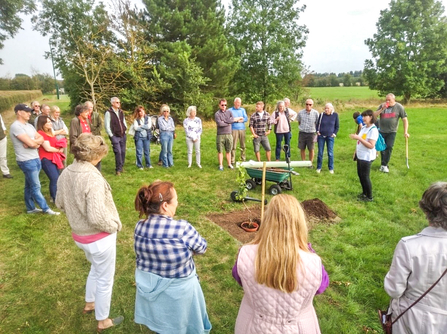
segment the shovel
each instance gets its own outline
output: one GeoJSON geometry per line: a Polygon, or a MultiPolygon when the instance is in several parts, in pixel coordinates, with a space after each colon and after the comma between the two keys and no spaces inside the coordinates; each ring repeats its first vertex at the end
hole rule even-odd
{"type": "Polygon", "coordinates": [[[409,154],[408,151],[408,137],[405,138],[406,154],[406,165],[409,170],[410,166],[409,168],[408,156],[409,154]]]}

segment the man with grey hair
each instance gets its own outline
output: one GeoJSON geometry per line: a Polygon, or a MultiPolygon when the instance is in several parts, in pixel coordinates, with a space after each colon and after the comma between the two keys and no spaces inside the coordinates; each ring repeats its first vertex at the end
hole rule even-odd
{"type": "Polygon", "coordinates": [[[404,138],[408,138],[410,136],[408,132],[408,121],[406,113],[403,106],[395,101],[395,94],[389,93],[386,97],[386,102],[380,105],[374,114],[377,118],[380,116],[379,122],[380,132],[385,141],[387,148],[383,151],[381,151],[381,163],[380,172],[389,173],[389,168],[388,164],[390,160],[397,132],[399,122],[399,118],[401,118],[404,126],[404,138]]]}
{"type": "MultiPolygon", "coordinates": [[[[301,159],[305,161],[305,151],[307,146],[309,153],[309,159],[313,164],[314,154],[314,139],[316,139],[316,130],[319,114],[316,110],[312,108],[314,103],[312,99],[307,99],[305,109],[301,110],[298,114],[297,118],[299,125],[299,134],[298,147],[300,150],[301,159]]],[[[313,169],[313,165],[309,167],[313,169]]]]}
{"type": "Polygon", "coordinates": [[[245,135],[246,129],[245,124],[248,120],[247,114],[245,109],[241,107],[241,98],[238,97],[234,99],[234,106],[228,109],[231,113],[235,121],[231,126],[232,130],[233,144],[231,152],[231,159],[232,165],[229,166],[235,165],[236,158],[236,154],[235,152],[237,145],[238,140],[239,142],[241,153],[241,160],[244,161],[246,160],[246,154],[245,135]]]}
{"type": "Polygon", "coordinates": [[[40,116],[45,116],[50,117],[50,113],[51,109],[49,105],[45,104],[42,104],[41,107],[41,112],[34,120],[34,126],[37,130],[37,123],[40,116]]]}
{"type": "Polygon", "coordinates": [[[105,112],[104,121],[105,129],[111,141],[115,157],[116,171],[116,175],[119,176],[123,172],[123,168],[125,160],[126,150],[126,133],[127,127],[125,119],[124,114],[120,107],[121,106],[120,101],[118,97],[112,97],[111,102],[112,106],[105,112]]]}

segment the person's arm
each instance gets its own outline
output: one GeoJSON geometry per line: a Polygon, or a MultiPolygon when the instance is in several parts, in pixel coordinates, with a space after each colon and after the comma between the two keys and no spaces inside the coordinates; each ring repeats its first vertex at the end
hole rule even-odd
{"type": "Polygon", "coordinates": [[[107,133],[109,137],[113,137],[113,134],[111,130],[111,126],[110,124],[111,120],[110,111],[106,111],[104,118],[104,125],[106,132],[107,133]]]}
{"type": "Polygon", "coordinates": [[[217,127],[225,127],[229,124],[223,120],[223,113],[220,111],[218,111],[215,115],[215,120],[217,127]]]}
{"type": "MultiPolygon", "coordinates": [[[[322,280],[320,286],[316,292],[315,295],[321,294],[324,292],[329,285],[329,277],[327,272],[325,269],[323,263],[322,265],[322,280]]],[[[316,254],[315,250],[312,247],[311,243],[308,243],[308,247],[309,251],[315,254],[316,254]]]]}
{"type": "Polygon", "coordinates": [[[112,197],[110,187],[104,179],[101,176],[89,177],[89,187],[85,195],[85,200],[87,204],[86,211],[88,222],[98,230],[109,233],[114,233],[121,230],[122,225],[112,197]],[[109,201],[107,205],[105,201],[109,201]],[[110,205],[114,205],[111,209],[110,205]]]}
{"type": "Polygon", "coordinates": [[[374,115],[377,119],[379,115],[388,107],[386,107],[386,103],[387,102],[383,103],[381,105],[380,104],[378,108],[374,113],[374,115]]]}
{"type": "Polygon", "coordinates": [[[339,119],[338,114],[335,114],[336,118],[335,121],[334,132],[332,136],[335,137],[336,137],[337,134],[339,130],[339,119]]]}
{"type": "Polygon", "coordinates": [[[44,141],[44,139],[41,135],[36,132],[35,134],[35,138],[33,139],[29,137],[26,133],[22,133],[16,136],[23,144],[25,148],[31,148],[35,149],[39,147],[44,141]]]}
{"type": "Polygon", "coordinates": [[[59,149],[52,146],[51,145],[49,141],[45,140],[44,141],[41,146],[43,147],[45,151],[52,153],[61,152],[63,152],[63,149],[59,149]]]}
{"type": "Polygon", "coordinates": [[[200,118],[196,118],[198,119],[199,129],[199,131],[197,133],[198,136],[201,136],[203,128],[202,130],[202,123],[200,118]]]}
{"type": "Polygon", "coordinates": [[[402,120],[404,128],[404,137],[408,138],[410,136],[408,132],[408,125],[409,127],[408,118],[406,117],[404,118],[402,118],[402,120]]]}
{"type": "Polygon", "coordinates": [[[400,240],[396,247],[393,257],[392,263],[389,271],[386,275],[384,281],[384,288],[387,293],[391,298],[395,299],[401,297],[404,293],[407,288],[408,278],[411,274],[411,258],[408,250],[404,241],[400,240]]]}
{"type": "Polygon", "coordinates": [[[191,224],[187,222],[186,225],[183,237],[182,238],[185,243],[194,253],[195,254],[203,254],[206,252],[207,248],[207,242],[197,231],[191,224]]]}
{"type": "MultiPolygon", "coordinates": [[[[141,126],[140,124],[139,126],[138,121],[136,118],[133,123],[134,130],[139,132],[143,130],[142,124],[141,126]]],[[[140,121],[141,123],[141,120],[140,121]]]]}
{"type": "Polygon", "coordinates": [[[258,138],[258,135],[256,134],[252,125],[250,125],[250,130],[254,138],[258,138]]]}
{"type": "Polygon", "coordinates": [[[247,110],[243,109],[243,114],[242,118],[243,116],[243,121],[244,123],[248,121],[248,117],[246,113],[246,111],[247,110]]]}
{"type": "MultiPolygon", "coordinates": [[[[364,139],[358,134],[351,134],[349,135],[351,139],[357,140],[363,145],[367,148],[370,149],[374,148],[377,140],[369,138],[364,139]]],[[[369,131],[373,131],[376,130],[378,135],[378,130],[376,129],[372,129],[369,131]]]]}
{"type": "Polygon", "coordinates": [[[79,119],[77,118],[73,118],[70,124],[69,134],[70,146],[74,145],[74,143],[76,139],[80,134],[78,124],[79,126],[79,119]]]}
{"type": "Polygon", "coordinates": [[[239,249],[235,263],[232,269],[232,275],[236,282],[242,287],[243,287],[241,278],[240,277],[238,273],[237,264],[238,259],[240,251],[240,249],[239,249]]]}
{"type": "Polygon", "coordinates": [[[289,109],[288,108],[289,114],[289,119],[291,122],[295,121],[295,120],[297,117],[297,112],[293,111],[295,110],[289,109]]]}

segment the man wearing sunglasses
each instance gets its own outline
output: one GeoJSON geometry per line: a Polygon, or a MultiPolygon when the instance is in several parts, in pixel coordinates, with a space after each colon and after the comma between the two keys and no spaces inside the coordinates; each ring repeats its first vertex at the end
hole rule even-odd
{"type": "Polygon", "coordinates": [[[124,114],[120,107],[121,107],[120,101],[118,97],[112,97],[111,102],[112,106],[105,112],[104,121],[105,129],[111,141],[115,157],[116,171],[116,175],[119,176],[123,172],[123,168],[125,160],[126,150],[126,133],[127,127],[125,119],[124,114]]]}
{"type": "Polygon", "coordinates": [[[231,162],[231,152],[233,144],[232,129],[232,124],[235,122],[244,122],[244,117],[238,117],[234,118],[231,112],[226,109],[227,105],[227,101],[224,99],[219,100],[219,110],[215,114],[215,121],[217,125],[217,130],[216,145],[218,153],[219,170],[222,171],[224,170],[223,165],[223,151],[225,150],[226,154],[226,158],[229,168],[232,169],[234,168],[231,162]]]}
{"type": "MultiPolygon", "coordinates": [[[[299,124],[299,136],[298,147],[300,150],[301,158],[304,162],[305,158],[305,151],[307,146],[309,153],[309,160],[313,164],[314,154],[314,141],[316,138],[316,129],[319,116],[319,112],[312,108],[314,103],[312,99],[306,99],[306,107],[298,113],[297,119],[299,124]]],[[[309,167],[313,169],[313,166],[309,167]]]]}

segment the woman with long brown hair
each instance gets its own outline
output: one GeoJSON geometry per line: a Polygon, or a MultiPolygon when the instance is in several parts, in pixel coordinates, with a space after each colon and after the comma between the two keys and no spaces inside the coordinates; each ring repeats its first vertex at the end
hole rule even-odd
{"type": "Polygon", "coordinates": [[[233,269],[233,276],[244,289],[244,294],[236,321],[235,334],[263,333],[267,332],[272,333],[320,333],[318,321],[312,302],[315,295],[323,292],[330,283],[319,256],[315,254],[311,246],[307,241],[307,228],[305,214],[298,200],[292,196],[282,194],[273,197],[267,209],[259,231],[251,243],[241,248],[235,265],[233,269]]]}
{"type": "Polygon", "coordinates": [[[143,154],[144,152],[145,164],[145,168],[153,168],[151,164],[150,157],[150,141],[151,135],[150,131],[151,127],[151,118],[147,115],[143,106],[140,105],[135,108],[133,115],[133,125],[135,132],[134,138],[136,149],[136,164],[139,169],[143,171],[143,154]]]}
{"type": "MultiPolygon", "coordinates": [[[[59,175],[59,169],[64,168],[63,161],[65,158],[63,145],[58,144],[58,141],[56,137],[53,133],[52,125],[52,121],[50,117],[42,114],[38,119],[37,126],[38,133],[44,138],[44,141],[39,148],[39,156],[41,160],[42,168],[49,179],[49,189],[53,204],[55,202],[57,187],[57,183],[59,175]]],[[[66,146],[66,139],[65,141],[65,148],[66,146]]]]}
{"type": "Polygon", "coordinates": [[[190,223],[185,220],[174,219],[178,202],[177,193],[173,184],[169,182],[156,181],[151,184],[140,188],[135,199],[135,209],[146,218],[139,221],[136,226],[134,235],[136,259],[136,266],[135,277],[137,288],[135,307],[135,322],[146,326],[153,331],[161,334],[168,333],[184,334],[193,333],[209,333],[211,327],[206,310],[205,301],[196,271],[193,255],[206,253],[207,243],[190,223]]]}

